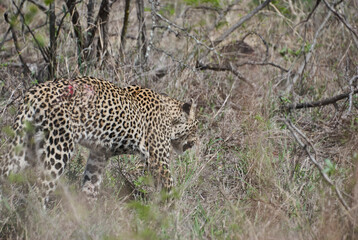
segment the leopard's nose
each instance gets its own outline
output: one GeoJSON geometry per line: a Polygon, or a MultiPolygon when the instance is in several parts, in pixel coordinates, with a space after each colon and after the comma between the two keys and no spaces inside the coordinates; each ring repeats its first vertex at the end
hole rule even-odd
{"type": "Polygon", "coordinates": [[[194,142],[187,142],[187,143],[183,145],[183,152],[190,148],[192,148],[194,144],[194,142]]]}

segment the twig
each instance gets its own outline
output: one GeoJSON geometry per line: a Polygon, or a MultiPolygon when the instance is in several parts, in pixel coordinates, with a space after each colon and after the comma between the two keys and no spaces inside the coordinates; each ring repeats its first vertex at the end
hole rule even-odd
{"type": "Polygon", "coordinates": [[[271,62],[261,62],[251,61],[247,61],[249,62],[239,63],[241,64],[236,64],[236,66],[240,66],[249,65],[269,65],[279,69],[284,72],[289,72],[289,70],[275,63],[271,62]]]}
{"type": "Polygon", "coordinates": [[[23,84],[21,83],[13,90],[12,91],[10,96],[6,102],[5,106],[4,107],[1,111],[1,113],[0,117],[2,118],[5,112],[8,107],[9,106],[13,104],[21,95],[19,95],[13,99],[13,97],[20,87],[23,87],[23,84]]]}
{"type": "Polygon", "coordinates": [[[346,27],[356,38],[357,39],[358,39],[358,35],[357,33],[349,23],[336,11],[334,9],[326,0],[323,0],[323,1],[329,10],[343,23],[346,27]]]}
{"type": "MultiPolygon", "coordinates": [[[[290,131],[294,138],[299,144],[302,148],[307,154],[312,163],[316,166],[324,180],[332,187],[333,187],[336,193],[339,200],[345,209],[347,210],[348,214],[350,209],[348,205],[343,198],[342,194],[338,187],[328,176],[324,171],[323,167],[319,164],[315,158],[313,157],[308,148],[308,145],[302,141],[302,139],[307,142],[309,142],[307,138],[298,128],[293,125],[291,121],[286,118],[287,119],[283,119],[283,121],[290,131]],[[297,136],[297,132],[301,137],[297,136]]],[[[310,147],[315,151],[312,145],[310,143],[310,147]]]]}
{"type": "Polygon", "coordinates": [[[217,112],[212,118],[214,120],[219,113],[221,113],[222,110],[226,104],[227,101],[231,95],[233,89],[235,84],[235,81],[234,81],[231,88],[229,93],[225,99],[224,102],[220,108],[217,112]]]}
{"type": "Polygon", "coordinates": [[[263,59],[263,62],[266,62],[269,56],[269,46],[266,40],[259,34],[256,32],[252,31],[248,33],[242,38],[242,40],[240,41],[244,42],[244,41],[247,37],[251,35],[255,35],[259,37],[264,44],[266,49],[264,61],[263,59]]]}

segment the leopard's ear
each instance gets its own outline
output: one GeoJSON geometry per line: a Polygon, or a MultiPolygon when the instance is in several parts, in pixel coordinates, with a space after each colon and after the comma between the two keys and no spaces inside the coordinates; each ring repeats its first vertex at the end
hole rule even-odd
{"type": "Polygon", "coordinates": [[[195,120],[196,104],[193,99],[191,99],[191,103],[184,103],[182,106],[183,111],[189,115],[189,119],[193,120],[194,118],[195,120]]]}
{"type": "Polygon", "coordinates": [[[191,103],[184,103],[182,106],[182,110],[189,115],[190,113],[191,107],[191,103]]]}

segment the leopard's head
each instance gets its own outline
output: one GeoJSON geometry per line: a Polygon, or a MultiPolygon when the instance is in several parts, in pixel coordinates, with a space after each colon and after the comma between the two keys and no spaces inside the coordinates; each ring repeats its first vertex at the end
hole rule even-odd
{"type": "Polygon", "coordinates": [[[189,149],[193,147],[197,141],[197,136],[198,120],[195,119],[196,105],[193,101],[190,103],[184,103],[181,107],[182,112],[182,116],[181,121],[174,123],[173,126],[176,130],[176,131],[171,140],[171,143],[175,151],[180,154],[189,149]]]}

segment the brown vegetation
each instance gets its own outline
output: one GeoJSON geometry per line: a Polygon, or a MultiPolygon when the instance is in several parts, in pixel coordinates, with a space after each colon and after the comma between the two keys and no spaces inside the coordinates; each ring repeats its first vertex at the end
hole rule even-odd
{"type": "MultiPolygon", "coordinates": [[[[286,0],[281,1],[191,0],[163,1],[92,1],[38,1],[8,0],[0,4],[0,14],[7,13],[7,21],[0,21],[0,93],[0,117],[2,130],[11,124],[19,102],[27,89],[54,76],[90,75],[112,81],[120,86],[139,84],[183,101],[193,99],[198,102],[199,140],[196,148],[173,158],[173,170],[176,180],[176,188],[170,199],[163,203],[163,197],[150,193],[148,198],[130,195],[130,189],[134,186],[141,191],[150,192],[150,181],[136,174],[136,158],[124,156],[112,160],[107,172],[101,199],[93,206],[88,206],[77,192],[87,151],[81,148],[71,163],[55,199],[52,210],[42,210],[26,179],[27,173],[0,180],[0,239],[81,239],[348,239],[358,239],[358,101],[357,97],[358,65],[358,3],[354,0],[341,1],[313,0],[298,1],[286,0]],[[47,9],[55,10],[47,22],[47,9]]],[[[1,132],[1,152],[6,151],[6,131],[1,132]]]]}

